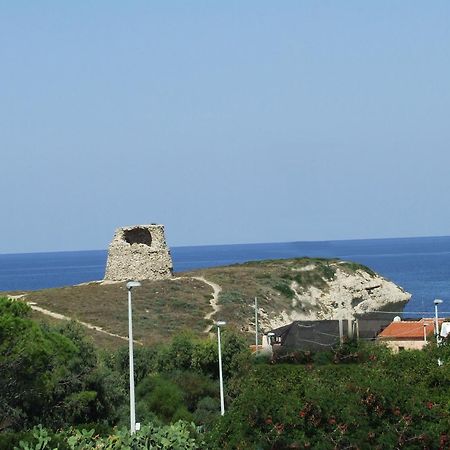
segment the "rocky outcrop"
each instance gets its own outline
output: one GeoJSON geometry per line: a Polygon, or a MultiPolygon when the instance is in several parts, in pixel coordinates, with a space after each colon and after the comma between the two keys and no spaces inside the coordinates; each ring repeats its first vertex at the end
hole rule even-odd
{"type": "Polygon", "coordinates": [[[107,263],[105,275],[105,280],[117,281],[138,280],[143,280],[148,279],[153,280],[166,279],[172,277],[173,266],[171,255],[165,240],[163,225],[150,224],[152,225],[143,225],[123,227],[117,229],[113,239],[109,247],[107,263]]]}
{"type": "MultiPolygon", "coordinates": [[[[401,311],[412,296],[395,284],[374,273],[360,269],[350,273],[346,270],[340,269],[338,263],[332,280],[325,280],[327,285],[324,289],[311,286],[305,289],[293,281],[290,286],[295,295],[292,300],[291,308],[283,311],[275,316],[267,314],[264,310],[260,311],[262,325],[268,329],[276,328],[290,323],[296,320],[345,319],[350,319],[367,315],[385,314],[381,317],[386,317],[385,313],[391,310],[394,317],[396,311],[401,311]]],[[[312,265],[305,269],[314,270],[314,266],[312,265]]]]}

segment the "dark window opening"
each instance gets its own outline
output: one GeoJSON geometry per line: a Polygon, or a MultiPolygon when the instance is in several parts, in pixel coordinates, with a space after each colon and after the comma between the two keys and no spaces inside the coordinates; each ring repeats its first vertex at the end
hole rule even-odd
{"type": "Polygon", "coordinates": [[[143,244],[151,246],[152,240],[151,234],[148,229],[142,228],[132,228],[134,229],[124,231],[124,238],[127,243],[132,244],[136,243],[137,244],[143,244]]]}

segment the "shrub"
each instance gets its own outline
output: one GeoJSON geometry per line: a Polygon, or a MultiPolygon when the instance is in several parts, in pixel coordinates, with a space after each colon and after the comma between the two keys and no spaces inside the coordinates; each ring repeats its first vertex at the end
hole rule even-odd
{"type": "Polygon", "coordinates": [[[191,418],[184,402],[183,391],[171,380],[168,377],[160,375],[150,375],[143,380],[137,387],[136,391],[137,403],[137,413],[138,417],[146,417],[149,413],[153,413],[161,420],[166,423],[182,418],[190,420],[191,418]]]}
{"type": "Polygon", "coordinates": [[[273,288],[274,289],[286,297],[290,299],[292,299],[294,296],[295,295],[293,291],[287,283],[283,282],[278,282],[280,283],[277,283],[272,286],[273,288]]]}
{"type": "Polygon", "coordinates": [[[117,430],[111,435],[104,437],[97,435],[94,429],[88,430],[69,429],[67,432],[53,433],[41,427],[37,427],[24,435],[18,446],[13,446],[14,450],[42,450],[46,449],[89,450],[143,450],[148,449],[171,450],[196,450],[204,447],[199,431],[191,424],[179,421],[173,424],[161,426],[150,424],[143,425],[141,429],[132,435],[124,428],[117,430]]]}

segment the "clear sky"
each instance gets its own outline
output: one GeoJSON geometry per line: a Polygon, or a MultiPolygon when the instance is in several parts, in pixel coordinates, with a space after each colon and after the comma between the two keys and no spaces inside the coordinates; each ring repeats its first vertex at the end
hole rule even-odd
{"type": "Polygon", "coordinates": [[[106,248],[117,226],[154,222],[165,224],[169,245],[184,245],[438,235],[450,235],[450,2],[446,1],[215,1],[44,1],[0,0],[0,253],[106,248]]]}

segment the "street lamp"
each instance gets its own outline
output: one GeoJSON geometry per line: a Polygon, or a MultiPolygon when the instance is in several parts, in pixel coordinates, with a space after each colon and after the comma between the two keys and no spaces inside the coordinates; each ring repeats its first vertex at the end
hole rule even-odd
{"type": "Polygon", "coordinates": [[[257,356],[258,350],[258,310],[257,297],[255,297],[254,310],[255,308],[255,353],[257,356]]]}
{"type": "Polygon", "coordinates": [[[435,299],[434,301],[435,309],[435,331],[436,341],[439,346],[440,343],[439,331],[438,312],[438,305],[443,303],[443,300],[439,299],[435,299]]]}
{"type": "Polygon", "coordinates": [[[137,281],[129,281],[126,285],[128,292],[128,314],[129,336],[129,375],[130,397],[130,431],[133,435],[136,431],[135,408],[134,376],[133,344],[132,323],[131,291],[135,287],[140,287],[141,283],[137,281]]]}
{"type": "Polygon", "coordinates": [[[222,366],[221,349],[220,328],[222,326],[226,325],[226,321],[217,321],[216,324],[217,328],[218,344],[219,369],[219,375],[220,391],[221,413],[222,417],[223,416],[225,411],[224,406],[224,394],[223,383],[222,366]]]}

